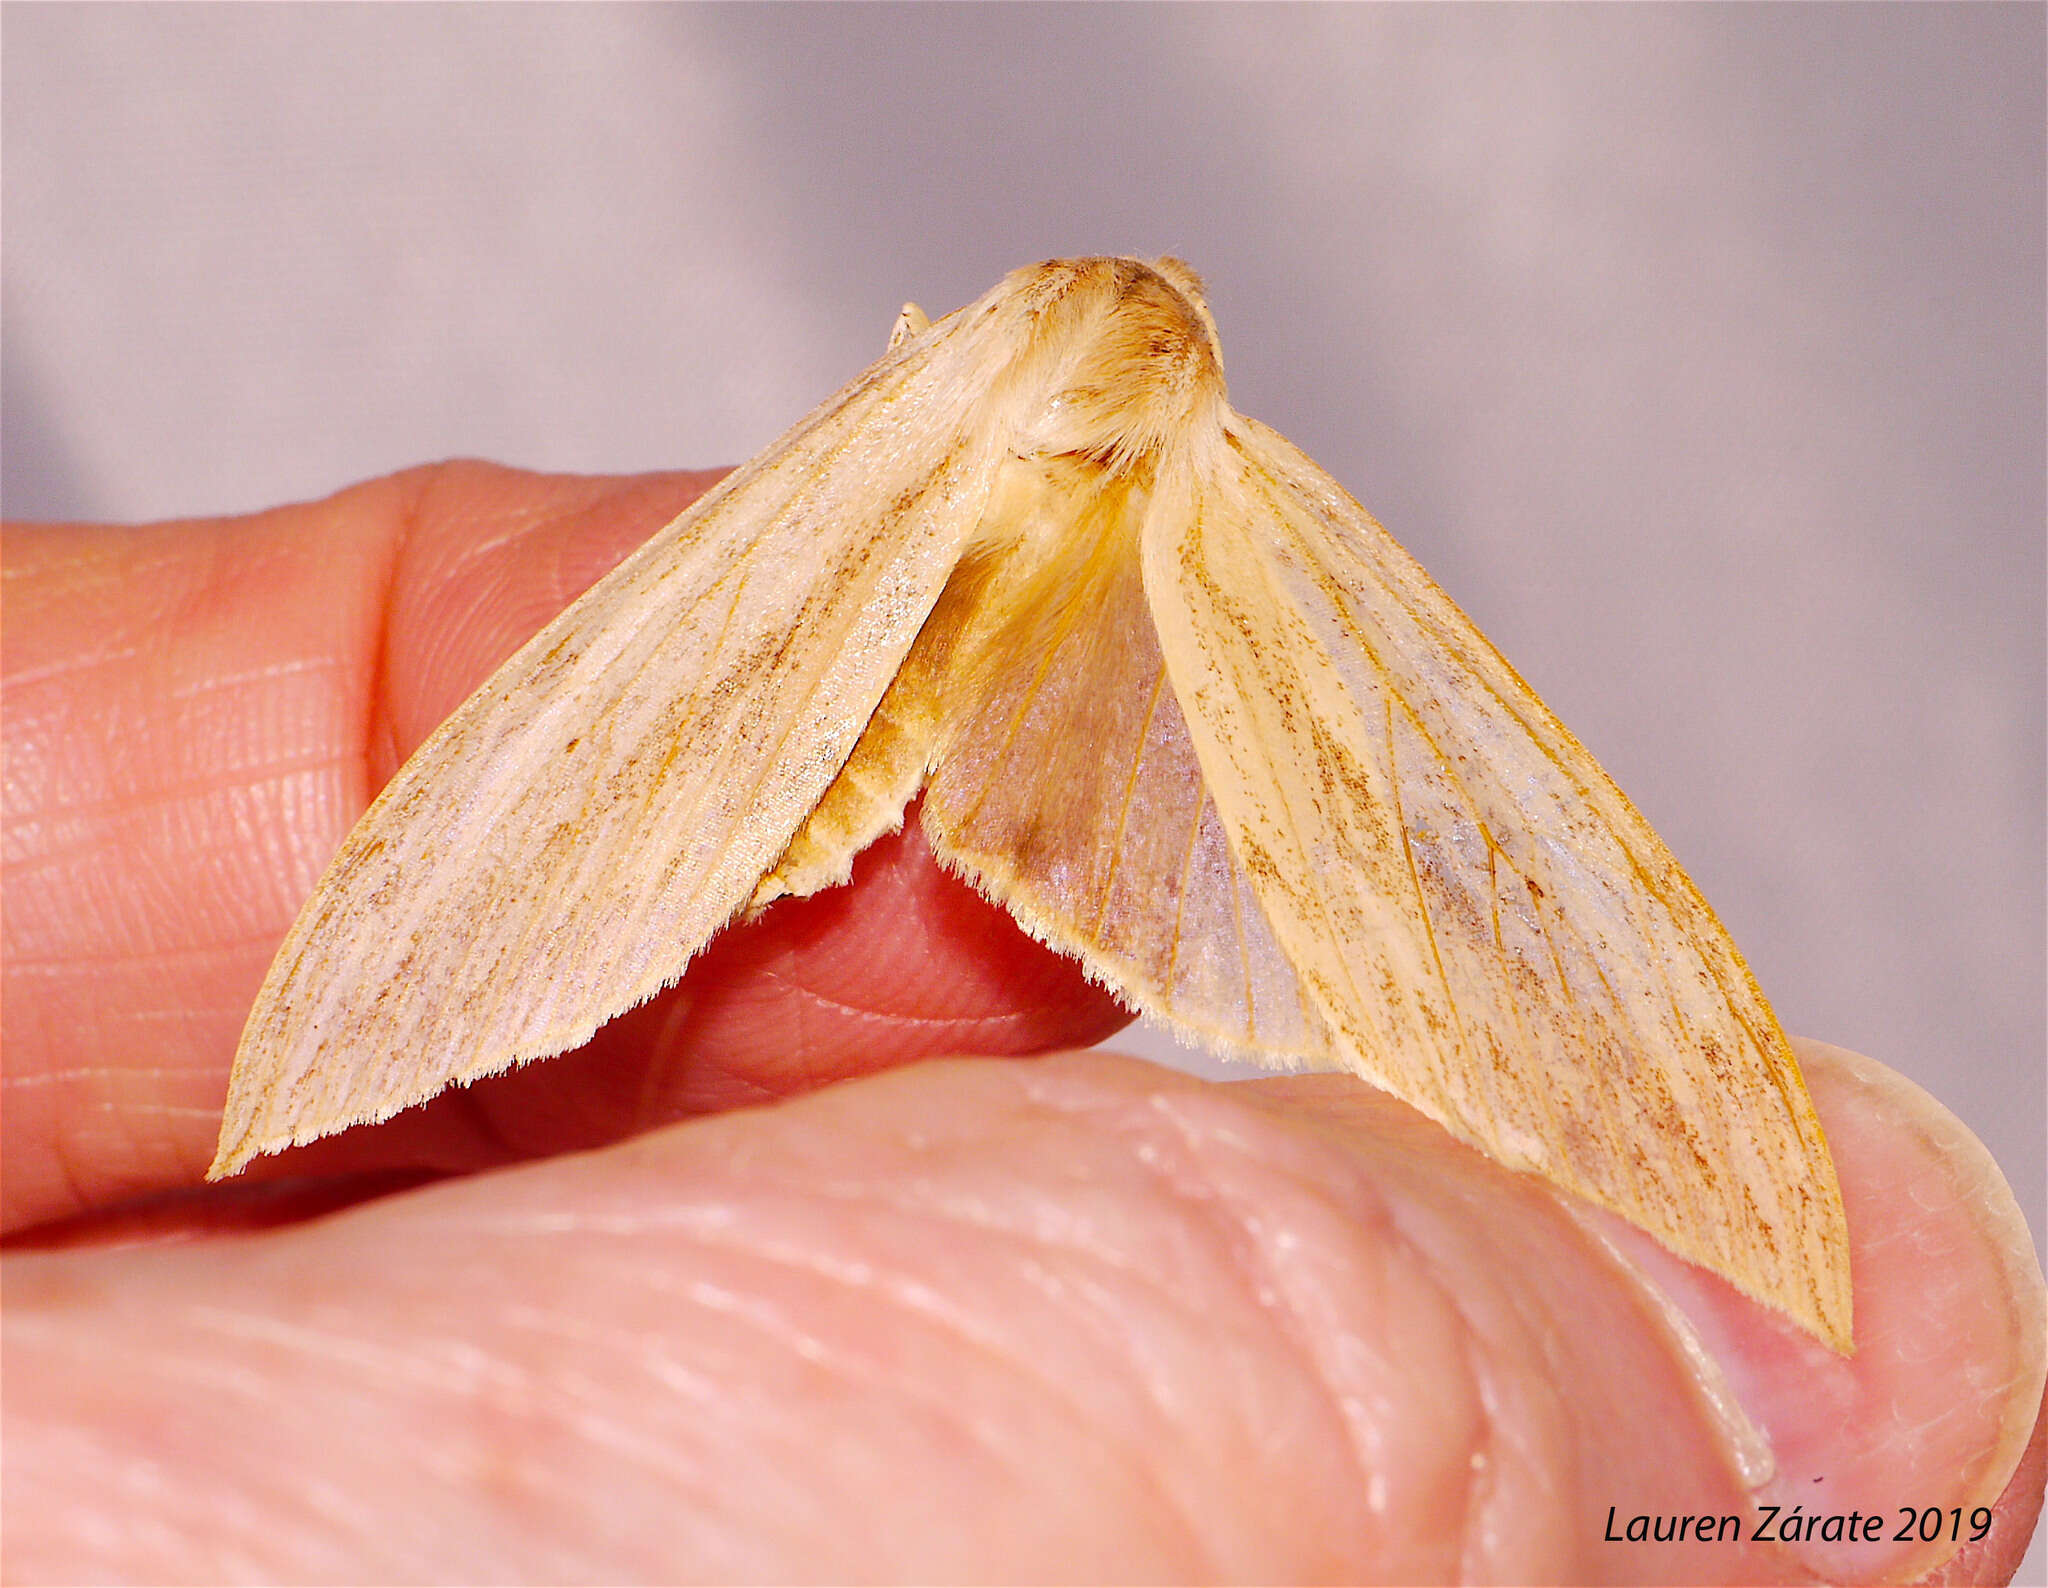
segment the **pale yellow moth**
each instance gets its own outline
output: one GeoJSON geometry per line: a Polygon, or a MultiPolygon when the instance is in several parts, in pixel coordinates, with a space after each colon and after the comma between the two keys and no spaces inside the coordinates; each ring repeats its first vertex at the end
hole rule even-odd
{"type": "Polygon", "coordinates": [[[1832,1163],[1788,1044],[1735,946],[1673,857],[1606,774],[1406,552],[1306,455],[1227,404],[1214,323],[1194,273],[1178,261],[1093,258],[1029,266],[937,324],[908,307],[881,360],[660,532],[515,655],[419,749],[351,833],[284,943],[246,1024],[212,1175],[564,1048],[669,984],[721,926],[774,900],[831,886],[922,790],[921,824],[936,855],[1142,1013],[1199,1043],[1274,1066],[1344,1068],[1400,1097],[1497,1160],[1611,1210],[1842,1350],[1852,1338],[1847,1236],[1832,1163]]]}

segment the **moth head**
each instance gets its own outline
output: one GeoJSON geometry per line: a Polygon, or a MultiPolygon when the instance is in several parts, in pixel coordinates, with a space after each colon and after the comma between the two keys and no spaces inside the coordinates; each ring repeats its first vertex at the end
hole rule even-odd
{"type": "Polygon", "coordinates": [[[1008,300],[1023,317],[1024,356],[1015,361],[1016,389],[1040,393],[1029,409],[1012,410],[1012,433],[1018,453],[1086,456],[1119,473],[1152,463],[1162,448],[1195,432],[1225,405],[1225,387],[1216,331],[1195,272],[1179,261],[1100,257],[1049,261],[1017,271],[992,299],[1019,288],[1008,300]]]}

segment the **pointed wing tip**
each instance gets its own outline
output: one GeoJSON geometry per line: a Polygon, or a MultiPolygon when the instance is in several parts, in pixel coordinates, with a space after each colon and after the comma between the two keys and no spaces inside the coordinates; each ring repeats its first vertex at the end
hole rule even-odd
{"type": "Polygon", "coordinates": [[[256,1158],[276,1151],[290,1143],[290,1136],[264,1138],[245,1099],[238,1097],[232,1085],[225,1105],[214,1157],[204,1174],[208,1183],[231,1179],[256,1158]]]}
{"type": "Polygon", "coordinates": [[[1845,1275],[1841,1293],[1799,1297],[1759,1295],[1752,1297],[1783,1316],[1805,1333],[1839,1357],[1848,1358],[1856,1355],[1852,1304],[1848,1294],[1845,1275]]]}
{"type": "Polygon", "coordinates": [[[1716,1276],[1749,1301],[1770,1311],[1837,1355],[1845,1358],[1855,1356],[1854,1311],[1846,1226],[1837,1224],[1827,1252],[1816,1261],[1766,1270],[1724,1252],[1716,1253],[1692,1247],[1679,1232],[1661,1231],[1621,1214],[1674,1256],[1716,1276]]]}
{"type": "Polygon", "coordinates": [[[276,1154],[290,1147],[304,1145],[346,1126],[336,1126],[318,1130],[307,1129],[275,1131],[267,1135],[260,1135],[254,1126],[246,1122],[236,1122],[231,1117],[224,1121],[214,1157],[203,1176],[207,1182],[214,1183],[233,1178],[257,1158],[276,1154]]]}
{"type": "Polygon", "coordinates": [[[257,1155],[257,1151],[243,1142],[238,1142],[231,1146],[224,1139],[204,1175],[204,1179],[211,1184],[234,1177],[257,1155]]]}
{"type": "Polygon", "coordinates": [[[227,1096],[224,1101],[214,1155],[204,1174],[205,1181],[211,1183],[230,1178],[239,1172],[259,1151],[250,1140],[252,1131],[247,1109],[236,1082],[239,1076],[231,1076],[227,1096]]]}
{"type": "Polygon", "coordinates": [[[288,1122],[281,1130],[273,1118],[266,1123],[259,1099],[246,1093],[232,1082],[224,1108],[214,1156],[205,1173],[205,1180],[210,1183],[231,1179],[256,1159],[331,1132],[327,1130],[294,1129],[288,1122]]]}

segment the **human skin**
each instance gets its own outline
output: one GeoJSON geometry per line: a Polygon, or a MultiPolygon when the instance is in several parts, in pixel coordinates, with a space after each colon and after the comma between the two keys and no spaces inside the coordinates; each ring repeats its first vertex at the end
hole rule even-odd
{"type": "Polygon", "coordinates": [[[516,645],[713,478],[567,479],[461,463],[418,470],[252,518],[131,528],[11,527],[5,534],[5,979],[0,1206],[5,1232],[4,1570],[10,1580],[1089,1579],[1716,1581],[2006,1580],[2041,1503],[2042,1288],[2023,1223],[1979,1145],[1905,1081],[1865,1059],[1801,1045],[1850,1212],[1859,1351],[1845,1360],[1624,1228],[1487,1162],[1408,1109],[1344,1076],[1206,1084],[1102,1052],[1016,1057],[1096,1042],[1128,1017],[933,862],[914,826],[872,848],[846,889],[780,905],[714,943],[675,990],[607,1027],[589,1047],[255,1166],[234,1186],[203,1186],[236,1037],[270,957],[328,855],[402,757],[516,645]],[[1885,1518],[1880,1543],[1611,1543],[1632,1514],[1754,1514],[1752,1502],[1885,1518]],[[1991,1533],[1970,1550],[1890,1541],[1903,1506],[1994,1510],[1991,1533]]]}

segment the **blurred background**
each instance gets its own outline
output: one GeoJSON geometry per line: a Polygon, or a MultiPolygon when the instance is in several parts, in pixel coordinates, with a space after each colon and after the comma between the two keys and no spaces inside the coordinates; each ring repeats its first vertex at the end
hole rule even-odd
{"type": "Polygon", "coordinates": [[[1300,443],[1401,537],[1628,789],[1714,901],[1791,1030],[1863,1050],[1918,1077],[1992,1145],[2042,1234],[2044,1118],[2044,11],[2038,6],[1857,7],[47,7],[11,4],[4,13],[4,362],[0,385],[0,504],[10,516],[129,520],[250,510],[451,453],[553,470],[627,470],[740,462],[878,354],[902,299],[947,312],[1025,261],[1074,252],[1179,253],[1207,277],[1237,404],[1300,443]]]}

